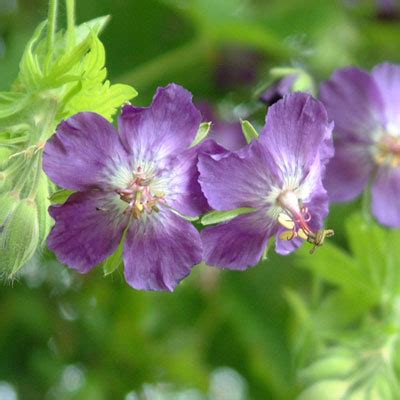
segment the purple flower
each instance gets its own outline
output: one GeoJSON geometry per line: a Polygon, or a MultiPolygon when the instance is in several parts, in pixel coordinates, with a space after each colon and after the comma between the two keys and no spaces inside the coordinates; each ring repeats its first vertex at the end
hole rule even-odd
{"type": "Polygon", "coordinates": [[[245,207],[255,208],[254,212],[238,216],[227,222],[203,230],[201,234],[204,248],[204,258],[207,264],[234,269],[244,269],[258,263],[266,248],[269,238],[277,234],[276,249],[278,253],[287,254],[295,250],[305,238],[317,245],[316,235],[322,227],[323,221],[328,212],[328,198],[321,181],[325,164],[334,152],[331,141],[332,124],[328,122],[327,114],[323,104],[306,94],[296,93],[287,96],[269,108],[266,124],[259,138],[237,152],[215,156],[203,154],[199,156],[200,183],[209,203],[215,210],[224,211],[245,207]]]}
{"type": "Polygon", "coordinates": [[[235,122],[227,121],[223,120],[216,115],[209,103],[204,102],[197,105],[202,114],[204,121],[212,121],[212,126],[208,138],[214,141],[226,150],[235,151],[247,145],[245,137],[242,131],[241,123],[239,121],[235,122]]]}
{"type": "Polygon", "coordinates": [[[202,247],[199,233],[191,224],[179,215],[198,216],[208,207],[197,180],[197,150],[189,148],[196,135],[201,119],[200,112],[193,106],[191,93],[179,86],[172,84],[158,90],[149,108],[138,108],[126,104],[119,120],[119,133],[100,115],[93,113],[80,113],[62,123],[53,137],[46,145],[44,155],[44,169],[51,179],[61,187],[79,191],[70,197],[65,204],[51,207],[49,212],[56,222],[48,240],[49,246],[62,262],[82,273],[86,273],[115,252],[125,231],[126,235],[123,251],[126,280],[133,288],[151,290],[173,290],[179,282],[190,273],[192,267],[202,260],[202,247]]]}
{"type": "Polygon", "coordinates": [[[360,195],[370,182],[372,182],[372,212],[379,222],[391,227],[400,227],[400,204],[397,200],[400,196],[400,66],[391,64],[382,64],[375,67],[370,74],[357,68],[346,68],[336,71],[330,80],[322,84],[320,92],[321,99],[325,104],[330,115],[334,119],[336,139],[335,144],[336,154],[327,167],[326,178],[324,182],[332,202],[350,201],[360,195]]]}

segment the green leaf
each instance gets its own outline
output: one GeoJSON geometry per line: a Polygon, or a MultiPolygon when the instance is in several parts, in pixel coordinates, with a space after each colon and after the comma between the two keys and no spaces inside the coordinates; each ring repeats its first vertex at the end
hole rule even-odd
{"type": "Polygon", "coordinates": [[[109,81],[104,81],[108,71],[104,68],[105,58],[105,51],[101,41],[94,35],[90,50],[83,60],[80,69],[80,73],[82,77],[78,84],[71,88],[71,90],[64,99],[65,105],[63,115],[64,119],[81,111],[92,111],[100,114],[110,120],[120,106],[137,95],[137,91],[130,86],[122,84],[111,85],[109,81]]]}
{"type": "Polygon", "coordinates": [[[212,211],[206,214],[202,217],[201,222],[204,225],[209,225],[218,223],[228,221],[240,215],[242,215],[254,212],[257,209],[253,208],[244,207],[242,208],[238,208],[234,210],[226,211],[212,211]]]}
{"type": "Polygon", "coordinates": [[[241,124],[243,133],[248,144],[252,142],[254,139],[258,139],[259,135],[255,128],[253,126],[249,121],[245,120],[241,120],[241,124]]]}
{"type": "Polygon", "coordinates": [[[35,51],[36,46],[37,46],[47,24],[47,20],[39,24],[33,35],[31,39],[28,43],[26,47],[20,63],[20,72],[15,86],[19,87],[21,86],[28,91],[32,91],[36,90],[39,85],[39,83],[43,77],[43,72],[40,66],[39,58],[35,51]]]}
{"type": "Polygon", "coordinates": [[[308,254],[304,255],[307,250],[304,246],[298,253],[301,257],[299,261],[300,266],[308,269],[319,276],[326,281],[332,284],[337,285],[355,296],[362,296],[368,299],[372,302],[376,301],[377,295],[376,290],[369,285],[369,281],[358,267],[356,260],[332,243],[325,243],[324,246],[312,255],[308,254]]]}
{"type": "Polygon", "coordinates": [[[197,132],[194,140],[190,147],[193,147],[199,144],[204,140],[205,140],[209,133],[212,123],[213,122],[205,122],[201,123],[197,132]]]}
{"type": "Polygon", "coordinates": [[[66,202],[70,195],[74,193],[74,191],[70,190],[62,189],[55,192],[51,195],[49,199],[52,204],[62,204],[66,202]]]}
{"type": "Polygon", "coordinates": [[[76,27],[75,33],[77,38],[78,42],[83,40],[87,37],[90,32],[92,32],[97,36],[103,31],[111,19],[109,15],[105,15],[107,16],[103,16],[95,18],[89,21],[87,21],[76,27]]]}
{"type": "Polygon", "coordinates": [[[0,92],[0,118],[6,118],[10,116],[14,115],[20,112],[28,105],[30,100],[30,96],[29,96],[24,93],[10,92],[0,92]]]}

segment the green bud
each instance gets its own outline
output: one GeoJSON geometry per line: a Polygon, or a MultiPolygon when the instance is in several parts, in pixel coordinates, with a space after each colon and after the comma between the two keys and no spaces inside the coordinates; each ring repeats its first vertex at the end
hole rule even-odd
{"type": "Polygon", "coordinates": [[[11,149],[8,147],[0,146],[0,168],[4,168],[8,161],[8,159],[12,154],[13,153],[11,149]]]}
{"type": "Polygon", "coordinates": [[[368,394],[369,395],[368,399],[372,400],[391,399],[395,399],[395,396],[398,392],[397,388],[390,382],[386,374],[382,374],[377,376],[374,380],[373,384],[368,394]]]}
{"type": "Polygon", "coordinates": [[[357,365],[357,360],[351,352],[344,351],[340,351],[320,359],[301,371],[299,375],[301,381],[308,383],[310,383],[326,379],[339,378],[346,378],[354,371],[357,365]]]}
{"type": "Polygon", "coordinates": [[[342,399],[345,394],[350,386],[350,383],[344,380],[324,380],[319,382],[312,385],[305,390],[301,393],[297,400],[335,400],[342,399]]]}
{"type": "Polygon", "coordinates": [[[10,212],[11,208],[10,203],[11,199],[8,197],[9,211],[1,226],[0,239],[0,271],[11,279],[19,270],[34,254],[38,245],[39,239],[38,213],[37,212],[36,204],[28,199],[18,200],[14,198],[15,206],[14,210],[10,212]]]}
{"type": "Polygon", "coordinates": [[[1,234],[3,227],[14,211],[17,205],[19,200],[15,196],[8,192],[1,195],[0,196],[0,234],[1,234]]]}

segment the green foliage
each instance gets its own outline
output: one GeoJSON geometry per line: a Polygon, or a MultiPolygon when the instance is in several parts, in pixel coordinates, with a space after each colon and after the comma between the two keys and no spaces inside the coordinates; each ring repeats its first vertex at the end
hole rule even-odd
{"type": "MultiPolygon", "coordinates": [[[[171,382],[171,393],[178,393],[180,388],[195,388],[205,394],[216,369],[224,364],[236,370],[248,383],[248,399],[339,399],[398,399],[400,362],[398,343],[399,233],[368,222],[359,214],[349,215],[361,205],[356,202],[330,214],[336,235],[310,256],[306,247],[294,256],[282,257],[270,252],[268,260],[242,274],[198,266],[173,294],[133,292],[123,281],[121,270],[115,270],[107,280],[101,277],[120,265],[121,248],[105,263],[103,271],[94,269],[89,279],[61,267],[50,253],[38,251],[19,275],[21,283],[1,288],[0,371],[1,379],[14,385],[21,399],[93,399],[124,398],[128,392],[149,393],[147,383],[171,382]],[[83,376],[80,387],[71,385],[71,377],[83,376]],[[74,366],[82,375],[69,374],[74,366]]],[[[227,47],[251,49],[263,59],[257,66],[257,82],[270,82],[294,70],[311,72],[295,82],[295,90],[309,90],[311,73],[316,82],[329,77],[334,68],[350,64],[368,68],[383,60],[400,61],[398,49],[399,23],[377,20],[372,0],[368,7],[347,7],[343,1],[297,0],[244,1],[232,0],[150,0],[136,2],[82,1],[77,4],[81,20],[111,11],[113,20],[102,38],[106,47],[108,74],[104,68],[104,48],[98,37],[108,21],[106,16],[75,27],[72,37],[62,30],[54,32],[53,52],[48,57],[47,44],[48,23],[44,23],[24,53],[21,73],[12,87],[8,84],[15,78],[22,51],[45,6],[45,0],[21,1],[16,16],[3,16],[0,3],[0,42],[6,44],[6,52],[0,44],[0,70],[2,89],[0,103],[0,233],[8,226],[18,204],[12,193],[18,183],[22,200],[34,196],[41,239],[49,231],[47,205],[65,202],[72,191],[58,191],[43,175],[36,175],[37,156],[61,119],[80,111],[95,110],[111,120],[114,111],[134,93],[130,87],[107,84],[107,76],[122,76],[114,81],[137,84],[142,90],[140,101],[147,105],[156,86],[175,81],[189,88],[198,100],[202,97],[227,110],[228,116],[251,120],[258,132],[264,121],[265,107],[252,100],[249,86],[234,92],[220,86],[215,72],[229,61],[232,69],[239,69],[243,60],[226,60],[223,51],[227,47]],[[291,70],[274,69],[275,65],[292,65],[291,70]]],[[[35,215],[34,209],[25,208],[28,219],[35,215]]],[[[14,231],[21,222],[15,220],[14,231]]]]}
{"type": "Polygon", "coordinates": [[[120,106],[138,94],[131,86],[119,84],[113,85],[106,79],[107,73],[105,66],[105,49],[97,36],[108,21],[108,17],[101,17],[76,27],[70,25],[66,32],[60,31],[56,32],[50,22],[44,21],[38,26],[26,47],[20,63],[19,74],[10,91],[0,93],[0,164],[2,168],[0,172],[0,193],[14,193],[26,207],[19,206],[8,223],[0,232],[0,240],[6,255],[2,258],[1,271],[4,276],[13,275],[33,256],[38,245],[44,244],[52,223],[47,211],[54,188],[41,170],[41,157],[46,141],[53,133],[61,120],[81,111],[94,111],[110,120],[120,106]],[[29,214],[31,219],[24,236],[20,234],[21,221],[20,214],[29,214]]]}

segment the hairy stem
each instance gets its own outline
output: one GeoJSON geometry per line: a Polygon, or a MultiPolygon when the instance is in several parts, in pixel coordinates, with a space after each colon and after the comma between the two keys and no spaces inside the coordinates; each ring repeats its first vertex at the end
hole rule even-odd
{"type": "Polygon", "coordinates": [[[48,20],[47,39],[47,53],[45,66],[48,70],[51,59],[54,46],[55,35],[56,29],[57,16],[58,6],[58,0],[49,0],[48,20]]]}
{"type": "Polygon", "coordinates": [[[67,48],[69,49],[74,46],[75,40],[75,0],[66,0],[67,25],[67,48]]]}

